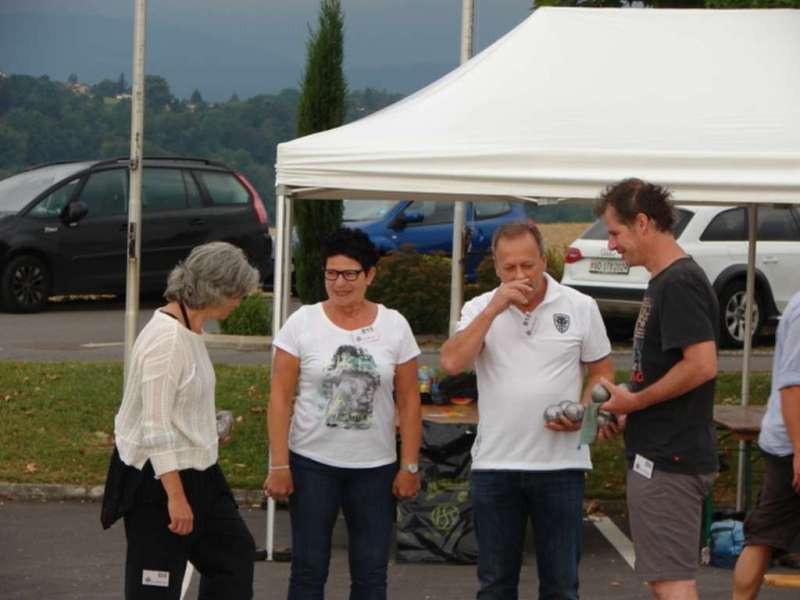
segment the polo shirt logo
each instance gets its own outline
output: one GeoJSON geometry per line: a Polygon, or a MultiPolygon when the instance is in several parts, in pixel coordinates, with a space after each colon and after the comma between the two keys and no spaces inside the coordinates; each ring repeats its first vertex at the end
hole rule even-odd
{"type": "Polygon", "coordinates": [[[569,329],[570,323],[570,319],[569,315],[562,313],[555,313],[553,316],[553,321],[556,328],[559,332],[563,334],[569,329]]]}

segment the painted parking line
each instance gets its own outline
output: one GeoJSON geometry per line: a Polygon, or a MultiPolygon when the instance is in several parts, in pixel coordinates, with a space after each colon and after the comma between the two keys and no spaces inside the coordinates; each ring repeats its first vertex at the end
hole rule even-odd
{"type": "Polygon", "coordinates": [[[630,567],[632,569],[634,568],[635,556],[633,544],[609,517],[603,516],[592,516],[590,519],[598,530],[615,549],[630,567]]]}

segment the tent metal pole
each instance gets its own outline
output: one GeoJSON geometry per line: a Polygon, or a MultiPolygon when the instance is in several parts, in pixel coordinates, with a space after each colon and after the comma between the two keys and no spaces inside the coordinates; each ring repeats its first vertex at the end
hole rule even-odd
{"type": "Polygon", "coordinates": [[[127,374],[134,342],[138,332],[141,255],[141,202],[143,159],[143,127],[145,103],[145,74],[146,0],[136,0],[134,27],[130,156],[130,182],[126,247],[127,266],[126,279],[126,298],[124,344],[124,380],[127,380],[127,374]]]}
{"type": "Polygon", "coordinates": [[[283,285],[282,289],[283,293],[283,301],[282,305],[283,311],[281,315],[281,326],[285,323],[290,313],[290,303],[292,287],[291,283],[293,269],[292,252],[293,238],[292,234],[293,226],[293,209],[294,199],[292,194],[286,194],[284,198],[285,206],[285,211],[284,226],[285,230],[283,238],[284,242],[283,257],[284,255],[283,285]]]}
{"type": "MultiPolygon", "coordinates": [[[[279,186],[276,196],[276,237],[274,249],[273,300],[273,317],[272,328],[273,340],[277,335],[283,323],[285,295],[283,291],[285,280],[284,274],[286,267],[285,245],[284,240],[286,233],[286,191],[279,186]]],[[[268,497],[267,504],[267,514],[265,538],[265,547],[268,561],[273,561],[274,537],[275,503],[274,499],[268,497]]],[[[272,346],[272,354],[274,359],[274,346],[272,346]]]]}
{"type": "MultiPolygon", "coordinates": [[[[748,215],[748,257],[746,281],[745,318],[743,349],[742,379],[741,396],[741,406],[749,406],[750,386],[750,358],[752,346],[752,334],[753,322],[752,317],[754,302],[755,280],[756,237],[757,227],[757,205],[751,204],[747,207],[748,215]]],[[[745,453],[745,442],[739,441],[739,457],[737,475],[736,511],[742,511],[745,504],[744,500],[744,483],[746,466],[745,461],[749,459],[749,454],[745,453]]],[[[764,315],[759,315],[762,319],[764,315]]]]}
{"type": "MultiPolygon", "coordinates": [[[[454,335],[463,302],[464,235],[466,223],[466,204],[462,201],[454,201],[451,275],[451,286],[449,324],[449,334],[454,335]]],[[[475,5],[475,0],[463,0],[462,7],[462,28],[460,62],[462,64],[468,61],[473,54],[474,11],[475,5]]]]}

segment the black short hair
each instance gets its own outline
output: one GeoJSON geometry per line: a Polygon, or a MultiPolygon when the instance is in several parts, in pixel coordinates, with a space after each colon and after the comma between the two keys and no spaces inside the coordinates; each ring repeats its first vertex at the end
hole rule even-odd
{"type": "Polygon", "coordinates": [[[358,229],[340,228],[327,237],[322,244],[322,258],[324,263],[329,257],[341,255],[357,261],[365,272],[375,266],[379,259],[379,252],[368,236],[362,231],[358,229]]]}
{"type": "Polygon", "coordinates": [[[637,178],[628,178],[608,186],[597,200],[594,207],[595,214],[600,217],[604,214],[609,205],[613,206],[621,221],[628,226],[633,223],[638,213],[643,213],[655,223],[658,230],[665,232],[671,232],[676,220],[676,214],[670,191],[665,187],[647,182],[637,178]]]}

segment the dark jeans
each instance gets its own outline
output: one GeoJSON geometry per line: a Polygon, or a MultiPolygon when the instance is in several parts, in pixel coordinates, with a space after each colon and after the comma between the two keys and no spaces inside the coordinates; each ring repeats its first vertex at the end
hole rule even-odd
{"type": "Polygon", "coordinates": [[[471,475],[471,498],[479,550],[478,573],[480,588],[477,596],[478,600],[517,600],[526,520],[531,519],[534,531],[539,583],[539,598],[543,600],[576,600],[578,596],[578,564],[580,559],[582,540],[582,506],[585,472],[580,470],[535,471],[475,471],[471,475]]]}
{"type": "Polygon", "coordinates": [[[288,599],[293,600],[320,600],[324,598],[324,588],[328,576],[332,533],[340,508],[343,512],[348,530],[351,583],[350,600],[385,600],[387,596],[387,570],[395,513],[395,503],[392,491],[392,484],[398,468],[396,463],[376,468],[355,469],[331,467],[291,452],[290,461],[295,492],[289,497],[292,532],[292,562],[288,599]]]}

